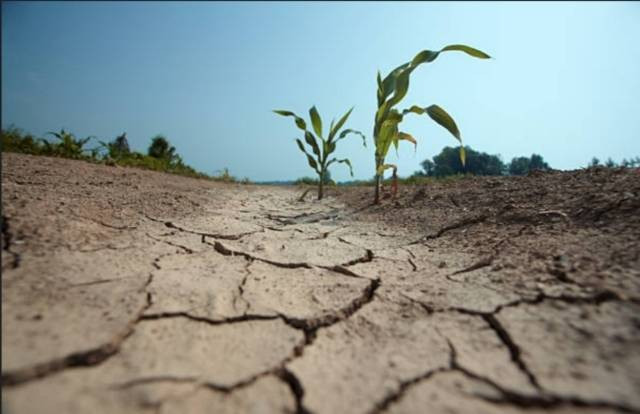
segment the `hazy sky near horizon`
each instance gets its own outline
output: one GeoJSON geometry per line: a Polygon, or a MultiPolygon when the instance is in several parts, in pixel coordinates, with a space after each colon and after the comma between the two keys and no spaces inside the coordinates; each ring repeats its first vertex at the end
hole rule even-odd
{"type": "MultiPolygon", "coordinates": [[[[478,60],[456,52],[443,53],[435,62],[420,67],[412,74],[410,91],[399,107],[441,105],[456,119],[466,145],[480,151],[501,155],[506,162],[515,156],[541,154],[554,169],[583,168],[593,156],[617,160],[640,155],[640,2],[631,2],[101,2],[2,2],[2,127],[13,125],[39,136],[64,127],[79,137],[92,135],[107,141],[126,131],[131,147],[144,152],[155,134],[165,135],[189,165],[210,174],[227,166],[233,175],[258,180],[284,180],[313,175],[293,139],[301,136],[292,119],[273,115],[272,109],[289,109],[308,119],[308,109],[316,104],[326,126],[354,105],[355,109],[346,125],[367,135],[367,149],[355,135],[340,143],[335,155],[352,159],[356,179],[368,179],[374,175],[372,131],[376,100],[376,71],[384,74],[424,49],[436,50],[448,44],[464,43],[490,53],[492,60],[478,60]]],[[[400,128],[418,138],[418,150],[403,142],[397,155],[392,148],[386,161],[397,163],[401,177],[420,169],[420,162],[458,142],[426,116],[408,116],[400,128]]],[[[347,168],[341,164],[331,167],[334,180],[350,179],[347,168]]]]}

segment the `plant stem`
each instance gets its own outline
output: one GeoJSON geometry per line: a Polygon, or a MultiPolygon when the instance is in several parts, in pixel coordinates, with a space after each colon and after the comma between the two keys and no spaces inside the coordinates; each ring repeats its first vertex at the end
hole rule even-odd
{"type": "Polygon", "coordinates": [[[381,174],[378,173],[379,167],[382,165],[383,161],[379,158],[376,155],[376,160],[375,165],[376,169],[375,182],[375,193],[374,204],[379,204],[380,198],[379,198],[381,179],[381,174]]]}
{"type": "Polygon", "coordinates": [[[318,196],[318,200],[322,200],[323,196],[323,185],[324,187],[323,178],[323,174],[320,174],[319,177],[318,196]]]}

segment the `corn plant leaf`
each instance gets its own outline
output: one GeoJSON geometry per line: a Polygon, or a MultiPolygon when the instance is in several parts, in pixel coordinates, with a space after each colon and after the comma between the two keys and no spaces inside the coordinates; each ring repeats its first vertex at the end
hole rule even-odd
{"type": "Polygon", "coordinates": [[[343,126],[347,120],[354,108],[353,107],[349,110],[348,110],[330,130],[328,138],[328,141],[332,141],[335,136],[337,133],[343,126]]]}
{"type": "Polygon", "coordinates": [[[384,91],[383,84],[380,72],[378,70],[376,79],[378,87],[377,92],[378,106],[379,106],[383,103],[384,99],[384,91]]]}
{"type": "Polygon", "coordinates": [[[424,50],[418,53],[411,61],[399,66],[387,76],[383,82],[383,99],[379,101],[379,105],[394,91],[394,95],[390,101],[390,108],[402,100],[406,94],[408,89],[410,75],[417,66],[434,61],[438,57],[441,52],[448,51],[461,51],[468,54],[473,57],[485,59],[490,58],[489,55],[477,49],[464,45],[457,44],[453,45],[449,45],[438,51],[424,50]]]}
{"type": "Polygon", "coordinates": [[[395,171],[397,171],[397,166],[394,164],[382,164],[384,165],[380,165],[377,169],[377,175],[382,175],[384,171],[388,169],[392,169],[395,171]]]}
{"type": "Polygon", "coordinates": [[[402,100],[406,95],[408,91],[409,85],[409,80],[411,74],[415,68],[415,66],[410,66],[399,74],[396,80],[396,84],[394,89],[394,93],[390,100],[387,103],[389,108],[391,108],[402,100]]]}
{"type": "Polygon", "coordinates": [[[321,118],[315,106],[313,106],[309,111],[311,121],[314,131],[318,137],[322,138],[322,123],[321,118]]]}
{"type": "Polygon", "coordinates": [[[349,168],[350,172],[350,174],[353,178],[353,171],[351,163],[349,159],[338,159],[334,158],[327,163],[327,167],[331,164],[335,162],[342,163],[346,164],[349,168]]]}
{"type": "Polygon", "coordinates": [[[478,58],[485,59],[490,59],[491,57],[487,54],[475,48],[464,45],[458,44],[449,45],[440,50],[443,51],[461,51],[466,53],[471,56],[478,58]]]}
{"type": "Polygon", "coordinates": [[[365,135],[361,132],[356,130],[351,129],[347,129],[343,131],[342,131],[339,137],[336,141],[336,142],[344,138],[349,134],[354,134],[358,135],[362,138],[363,142],[363,146],[366,147],[366,139],[365,135]]]}
{"type": "Polygon", "coordinates": [[[443,109],[436,105],[432,105],[426,108],[425,108],[428,115],[437,123],[442,126],[446,129],[457,139],[462,143],[460,133],[456,124],[452,117],[443,109]]]}
{"type": "Polygon", "coordinates": [[[308,154],[304,147],[304,145],[300,139],[296,139],[297,144],[300,149],[307,157],[309,165],[316,171],[316,173],[320,174],[317,163],[310,154],[308,154]]]}
{"type": "Polygon", "coordinates": [[[412,67],[413,66],[417,66],[423,63],[426,63],[434,61],[438,56],[440,53],[440,51],[436,51],[424,50],[417,54],[411,62],[412,67]]]}
{"type": "Polygon", "coordinates": [[[311,147],[314,154],[320,158],[321,154],[317,143],[315,138],[311,132],[307,131],[305,131],[305,140],[307,144],[311,147]]]}
{"type": "Polygon", "coordinates": [[[409,66],[411,63],[410,61],[399,66],[389,73],[385,78],[382,83],[383,87],[383,102],[396,88],[396,84],[397,78],[401,72],[409,66]]]}
{"type": "Polygon", "coordinates": [[[280,110],[274,110],[273,112],[280,115],[285,116],[291,116],[295,118],[295,122],[299,129],[306,131],[306,123],[303,118],[298,117],[296,114],[290,111],[280,110]]]}
{"type": "Polygon", "coordinates": [[[397,133],[397,138],[396,142],[401,140],[405,140],[410,142],[414,144],[414,152],[418,151],[417,150],[417,141],[414,137],[407,133],[401,132],[397,133]]]}
{"type": "Polygon", "coordinates": [[[392,120],[387,120],[382,123],[376,144],[376,155],[384,159],[392,142],[396,139],[397,131],[397,122],[392,120]]]}
{"type": "Polygon", "coordinates": [[[460,158],[463,165],[465,165],[466,159],[466,154],[463,146],[462,145],[462,141],[459,130],[452,117],[442,108],[436,105],[425,108],[421,108],[415,105],[402,111],[403,114],[411,113],[422,114],[427,113],[432,119],[445,128],[461,143],[460,152],[460,158]]]}

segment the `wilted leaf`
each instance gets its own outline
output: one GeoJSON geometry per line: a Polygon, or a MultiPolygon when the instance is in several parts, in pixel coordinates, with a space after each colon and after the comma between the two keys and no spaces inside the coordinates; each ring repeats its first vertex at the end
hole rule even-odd
{"type": "Polygon", "coordinates": [[[397,166],[394,164],[384,164],[380,166],[379,166],[377,170],[377,175],[382,175],[384,171],[388,169],[392,169],[395,171],[397,171],[397,166]]]}
{"type": "Polygon", "coordinates": [[[353,171],[351,163],[349,159],[343,159],[339,160],[335,158],[333,158],[327,165],[327,167],[334,162],[343,163],[349,166],[350,174],[353,178],[353,171]]]}
{"type": "Polygon", "coordinates": [[[432,105],[426,108],[427,114],[437,123],[442,126],[450,132],[457,139],[462,143],[460,133],[456,124],[452,117],[443,109],[436,105],[432,105]]]}
{"type": "Polygon", "coordinates": [[[291,116],[295,118],[295,122],[299,129],[306,131],[306,123],[303,119],[299,117],[294,113],[290,111],[280,110],[274,110],[273,112],[280,115],[285,116],[291,116]]]}
{"type": "Polygon", "coordinates": [[[417,142],[415,138],[409,134],[402,132],[397,133],[398,141],[401,140],[405,140],[410,142],[414,144],[414,151],[417,151],[417,142]]]}
{"type": "Polygon", "coordinates": [[[361,132],[356,130],[350,129],[345,129],[340,135],[337,141],[344,138],[347,135],[351,133],[354,134],[358,135],[362,138],[363,142],[363,146],[366,147],[366,139],[365,135],[361,132]]]}

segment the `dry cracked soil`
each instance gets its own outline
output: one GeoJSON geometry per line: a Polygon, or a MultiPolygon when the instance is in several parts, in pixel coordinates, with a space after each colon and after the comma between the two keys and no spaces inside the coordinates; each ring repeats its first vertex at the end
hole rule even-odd
{"type": "Polygon", "coordinates": [[[224,184],[151,172],[68,160],[3,153],[2,158],[2,413],[613,413],[640,412],[640,172],[636,169],[598,169],[533,174],[525,177],[472,178],[401,189],[396,198],[385,198],[380,206],[370,206],[371,188],[333,188],[325,200],[301,199],[301,188],[224,184]]]}

